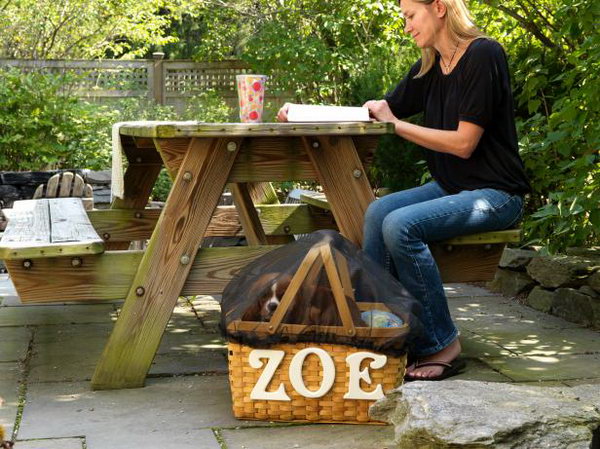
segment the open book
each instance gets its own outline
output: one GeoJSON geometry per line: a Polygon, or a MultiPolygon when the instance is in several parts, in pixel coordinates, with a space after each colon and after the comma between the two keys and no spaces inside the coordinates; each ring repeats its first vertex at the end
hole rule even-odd
{"type": "Polygon", "coordinates": [[[288,111],[288,122],[330,122],[349,121],[353,122],[358,121],[370,121],[369,112],[366,107],[349,107],[341,106],[319,105],[290,104],[288,111]]]}

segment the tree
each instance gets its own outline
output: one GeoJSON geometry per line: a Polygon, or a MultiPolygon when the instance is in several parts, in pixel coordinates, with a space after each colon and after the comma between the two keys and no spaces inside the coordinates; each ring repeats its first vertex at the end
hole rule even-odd
{"type": "Polygon", "coordinates": [[[162,0],[5,0],[0,7],[0,56],[7,58],[27,58],[34,59],[57,58],[85,58],[134,56],[143,54],[150,45],[163,44],[173,41],[174,38],[166,35],[165,30],[173,18],[178,16],[182,10],[188,6],[185,0],[170,1],[162,0]]]}
{"type": "Polygon", "coordinates": [[[600,146],[600,79],[600,36],[597,31],[597,25],[600,21],[600,4],[596,2],[545,0],[512,0],[508,1],[480,0],[474,9],[487,32],[502,42],[508,52],[512,70],[517,108],[517,121],[520,137],[520,151],[531,179],[533,191],[529,199],[524,228],[528,242],[544,245],[549,251],[559,251],[569,246],[598,245],[600,240],[600,160],[598,153],[600,146]]]}

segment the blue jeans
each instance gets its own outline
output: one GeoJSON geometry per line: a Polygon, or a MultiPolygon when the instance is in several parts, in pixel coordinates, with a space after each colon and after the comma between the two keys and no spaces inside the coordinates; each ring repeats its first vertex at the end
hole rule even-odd
{"type": "Polygon", "coordinates": [[[418,357],[423,357],[440,351],[454,341],[459,334],[451,318],[439,271],[427,244],[461,235],[509,228],[520,220],[524,201],[521,196],[490,188],[461,192],[457,194],[448,194],[434,181],[422,186],[390,194],[371,203],[366,213],[364,227],[364,252],[375,261],[385,266],[386,254],[390,254],[399,281],[422,304],[421,321],[425,330],[412,344],[411,353],[418,357]]]}

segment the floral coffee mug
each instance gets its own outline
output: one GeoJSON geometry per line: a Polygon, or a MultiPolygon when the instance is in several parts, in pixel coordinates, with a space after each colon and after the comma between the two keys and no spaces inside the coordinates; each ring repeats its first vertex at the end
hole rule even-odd
{"type": "Polygon", "coordinates": [[[257,123],[262,121],[265,87],[267,76],[263,75],[244,74],[236,76],[239,105],[240,118],[241,122],[257,123]]]}

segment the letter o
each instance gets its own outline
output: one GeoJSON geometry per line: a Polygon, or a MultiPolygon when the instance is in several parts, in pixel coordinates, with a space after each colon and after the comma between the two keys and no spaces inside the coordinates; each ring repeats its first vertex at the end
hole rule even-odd
{"type": "Polygon", "coordinates": [[[335,381],[335,365],[330,355],[322,349],[318,348],[305,348],[297,353],[292,359],[289,369],[289,376],[291,384],[296,391],[303,396],[309,398],[319,398],[325,395],[332,387],[335,381]],[[316,391],[312,391],[307,388],[302,377],[302,367],[306,358],[309,354],[314,354],[318,356],[323,368],[323,377],[320,388],[316,391]]]}

